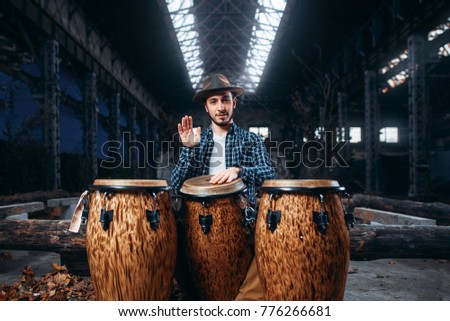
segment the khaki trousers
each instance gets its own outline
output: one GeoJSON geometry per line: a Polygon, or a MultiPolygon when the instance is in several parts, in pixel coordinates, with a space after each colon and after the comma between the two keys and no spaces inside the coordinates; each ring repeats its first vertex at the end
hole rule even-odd
{"type": "Polygon", "coordinates": [[[239,290],[239,292],[235,300],[240,301],[251,301],[264,300],[262,286],[259,279],[258,274],[256,261],[254,257],[253,258],[249,268],[245,279],[239,290]]]}

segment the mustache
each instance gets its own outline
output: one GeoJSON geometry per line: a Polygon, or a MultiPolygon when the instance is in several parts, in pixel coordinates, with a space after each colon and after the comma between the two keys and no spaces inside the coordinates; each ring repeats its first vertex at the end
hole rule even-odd
{"type": "Polygon", "coordinates": [[[222,113],[217,113],[214,115],[219,116],[226,116],[229,114],[226,112],[220,112],[222,113]]]}

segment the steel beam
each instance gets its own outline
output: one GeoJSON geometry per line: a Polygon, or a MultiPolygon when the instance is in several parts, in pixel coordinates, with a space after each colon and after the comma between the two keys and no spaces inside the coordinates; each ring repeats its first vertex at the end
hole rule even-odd
{"type": "Polygon", "coordinates": [[[376,72],[374,71],[365,71],[364,76],[365,124],[364,131],[364,135],[366,159],[366,164],[365,168],[366,172],[366,192],[375,192],[379,190],[379,164],[378,166],[379,158],[379,109],[377,85],[376,72]]]}
{"type": "Polygon", "coordinates": [[[88,164],[88,171],[87,175],[89,180],[91,181],[96,178],[98,172],[97,163],[97,142],[98,120],[98,110],[97,87],[97,75],[91,72],[86,75],[85,82],[83,108],[84,106],[84,151],[88,164]]]}
{"type": "Polygon", "coordinates": [[[45,147],[47,151],[48,161],[48,174],[47,178],[48,182],[47,187],[53,190],[61,189],[60,153],[60,140],[59,117],[59,107],[60,103],[59,96],[60,91],[59,84],[59,46],[58,42],[54,40],[45,42],[43,50],[44,75],[43,79],[44,85],[44,102],[42,111],[43,117],[43,139],[45,147]]]}
{"type": "Polygon", "coordinates": [[[408,38],[408,67],[409,71],[408,90],[409,122],[409,191],[408,193],[410,197],[424,197],[427,189],[427,177],[429,162],[428,148],[429,142],[427,130],[428,109],[425,94],[426,90],[425,73],[425,37],[421,35],[413,35],[408,38]]]}

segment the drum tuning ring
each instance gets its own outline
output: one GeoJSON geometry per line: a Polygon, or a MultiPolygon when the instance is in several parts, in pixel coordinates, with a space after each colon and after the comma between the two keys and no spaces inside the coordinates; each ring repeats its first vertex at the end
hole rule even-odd
{"type": "Polygon", "coordinates": [[[108,230],[113,217],[113,210],[106,211],[106,202],[107,198],[109,198],[113,196],[113,193],[108,191],[107,190],[104,194],[103,199],[104,197],[104,206],[101,210],[100,217],[100,221],[102,225],[104,231],[108,230]]]}

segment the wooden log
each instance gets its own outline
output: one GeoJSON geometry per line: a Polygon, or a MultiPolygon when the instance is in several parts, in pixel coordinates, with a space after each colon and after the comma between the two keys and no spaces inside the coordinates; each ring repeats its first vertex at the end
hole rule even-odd
{"type": "MultiPolygon", "coordinates": [[[[410,226],[388,225],[368,225],[362,224],[350,229],[351,260],[371,260],[383,258],[417,258],[450,259],[450,227],[444,226],[410,226]]],[[[35,220],[5,220],[0,222],[0,249],[21,250],[35,250],[65,253],[85,251],[86,235],[84,224],[79,234],[67,231],[71,221],[35,220]]]]}
{"type": "Polygon", "coordinates": [[[79,200],[79,197],[72,197],[68,198],[62,198],[48,199],[47,202],[47,207],[69,207],[75,205],[76,205],[79,200]]]}
{"type": "Polygon", "coordinates": [[[6,205],[19,203],[36,202],[41,201],[39,202],[44,202],[48,199],[58,198],[69,197],[73,196],[74,197],[79,195],[72,195],[69,192],[60,190],[56,190],[52,191],[39,191],[26,193],[22,193],[10,195],[0,195],[0,205],[6,205]]]}
{"type": "Polygon", "coordinates": [[[0,220],[0,249],[21,250],[33,250],[55,252],[67,252],[85,249],[85,229],[83,225],[79,233],[68,232],[68,229],[70,224],[70,220],[0,220]]]}
{"type": "Polygon", "coordinates": [[[351,205],[355,207],[363,207],[377,209],[405,214],[415,216],[423,217],[436,220],[437,225],[450,225],[450,205],[448,204],[438,202],[428,203],[405,200],[392,199],[384,197],[361,194],[355,194],[352,198],[351,205]]]}
{"type": "Polygon", "coordinates": [[[436,221],[428,218],[414,216],[403,214],[380,210],[358,207],[354,207],[354,217],[362,220],[364,224],[368,224],[372,222],[375,222],[383,224],[396,225],[436,225],[436,221]]]}
{"type": "Polygon", "coordinates": [[[0,218],[7,218],[5,217],[21,214],[33,212],[40,211],[44,210],[44,203],[42,202],[32,202],[28,203],[24,203],[0,206],[0,218]]]}
{"type": "Polygon", "coordinates": [[[419,258],[446,259],[450,259],[450,227],[446,226],[414,226],[392,225],[357,225],[350,230],[351,260],[371,260],[383,258],[419,258]]]}

